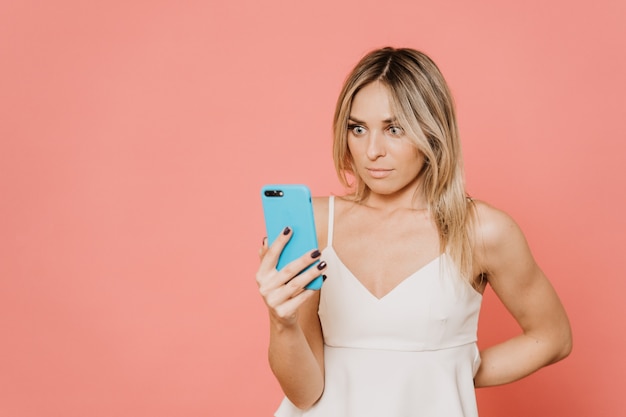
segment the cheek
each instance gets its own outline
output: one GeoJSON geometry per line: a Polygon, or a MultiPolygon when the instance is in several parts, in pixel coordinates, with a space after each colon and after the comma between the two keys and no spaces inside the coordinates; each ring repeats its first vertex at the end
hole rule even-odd
{"type": "Polygon", "coordinates": [[[354,145],[353,146],[353,141],[349,136],[346,141],[347,145],[347,149],[350,154],[351,152],[352,154],[354,145]]]}
{"type": "Polygon", "coordinates": [[[410,147],[410,151],[413,159],[421,161],[424,161],[424,155],[418,148],[415,144],[411,142],[410,144],[406,144],[410,147]]]}
{"type": "Polygon", "coordinates": [[[411,146],[405,150],[404,154],[404,161],[418,172],[421,170],[425,162],[425,158],[422,152],[418,150],[415,146],[411,146]]]}
{"type": "Polygon", "coordinates": [[[357,154],[358,156],[359,152],[358,141],[357,141],[352,138],[348,137],[347,142],[347,146],[348,154],[351,159],[354,159],[354,155],[357,154]]]}
{"type": "Polygon", "coordinates": [[[403,141],[396,144],[396,154],[401,158],[406,161],[412,161],[423,160],[423,155],[413,143],[407,141],[403,141]]]}
{"type": "Polygon", "coordinates": [[[355,150],[352,141],[348,138],[346,142],[347,151],[346,154],[346,161],[348,162],[347,167],[354,171],[356,168],[354,153],[355,150]]]}

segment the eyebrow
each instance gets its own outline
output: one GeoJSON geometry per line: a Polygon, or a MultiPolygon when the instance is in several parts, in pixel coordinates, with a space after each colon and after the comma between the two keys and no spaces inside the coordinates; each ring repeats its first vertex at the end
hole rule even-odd
{"type": "MultiPolygon", "coordinates": [[[[350,121],[361,124],[366,124],[365,122],[360,120],[356,118],[351,115],[348,116],[348,121],[350,121]]],[[[391,117],[393,118],[390,118],[383,120],[383,123],[387,124],[396,123],[398,119],[395,117],[391,117]]]]}

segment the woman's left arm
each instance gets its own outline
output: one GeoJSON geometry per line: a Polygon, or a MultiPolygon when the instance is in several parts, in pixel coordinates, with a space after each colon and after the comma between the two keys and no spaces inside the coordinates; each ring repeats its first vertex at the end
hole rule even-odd
{"type": "Polygon", "coordinates": [[[482,270],[486,272],[488,283],[521,327],[523,333],[506,341],[481,351],[481,365],[475,377],[475,385],[479,387],[505,384],[522,378],[545,366],[565,358],[571,352],[572,340],[570,325],[565,311],[553,287],[535,261],[522,232],[516,223],[506,214],[483,203],[477,202],[476,210],[477,220],[475,228],[477,258],[482,270]]]}

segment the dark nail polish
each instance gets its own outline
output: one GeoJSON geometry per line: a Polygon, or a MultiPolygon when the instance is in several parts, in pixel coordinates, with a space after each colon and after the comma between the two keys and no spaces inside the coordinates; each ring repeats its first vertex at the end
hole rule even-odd
{"type": "Polygon", "coordinates": [[[262,246],[264,246],[266,241],[267,237],[263,237],[262,244],[262,246]]]}
{"type": "Polygon", "coordinates": [[[324,269],[326,266],[327,265],[325,261],[320,262],[317,266],[317,269],[320,270],[324,269]]]}
{"type": "Polygon", "coordinates": [[[285,229],[283,231],[283,235],[286,235],[290,233],[291,229],[289,227],[285,227],[285,229]]]}
{"type": "Polygon", "coordinates": [[[327,277],[326,275],[322,275],[323,282],[324,281],[328,278],[327,277]]]}
{"type": "Polygon", "coordinates": [[[315,259],[316,258],[318,258],[321,254],[319,250],[315,250],[315,251],[311,253],[311,257],[315,259]]]}

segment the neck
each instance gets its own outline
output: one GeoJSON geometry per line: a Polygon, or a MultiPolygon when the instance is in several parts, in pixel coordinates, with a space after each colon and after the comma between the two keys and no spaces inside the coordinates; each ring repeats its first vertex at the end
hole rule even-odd
{"type": "Polygon", "coordinates": [[[392,194],[378,194],[370,190],[368,194],[361,202],[361,204],[380,210],[389,211],[395,211],[401,209],[417,211],[429,210],[429,206],[424,196],[417,190],[413,190],[409,192],[405,191],[404,192],[400,191],[392,194]]]}

